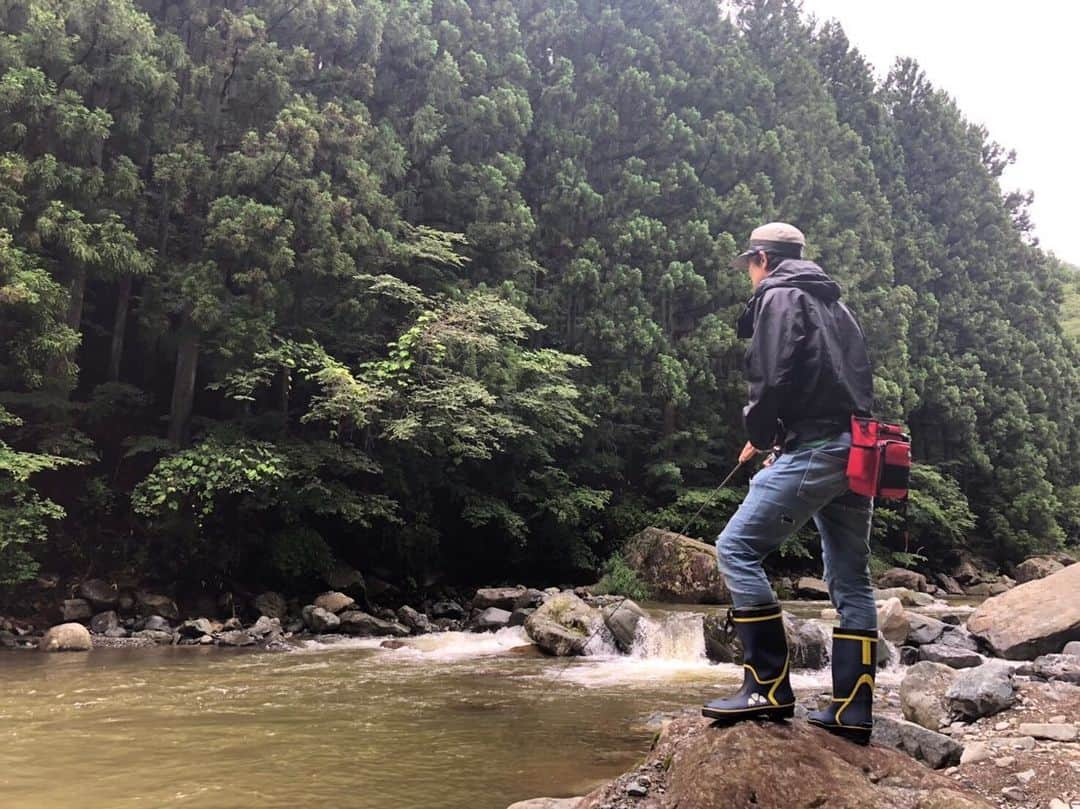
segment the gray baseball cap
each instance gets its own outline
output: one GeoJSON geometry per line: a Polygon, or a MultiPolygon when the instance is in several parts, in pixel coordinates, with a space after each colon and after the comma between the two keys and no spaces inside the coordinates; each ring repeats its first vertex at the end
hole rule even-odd
{"type": "Polygon", "coordinates": [[[731,266],[736,269],[745,270],[748,266],[750,257],[759,252],[765,252],[790,258],[801,258],[806,236],[797,228],[785,222],[772,222],[760,226],[752,231],[747,249],[733,260],[731,266]]]}

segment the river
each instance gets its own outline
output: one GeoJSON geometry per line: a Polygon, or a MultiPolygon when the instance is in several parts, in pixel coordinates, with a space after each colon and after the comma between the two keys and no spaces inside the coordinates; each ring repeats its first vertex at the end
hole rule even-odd
{"type": "MultiPolygon", "coordinates": [[[[741,678],[738,667],[706,662],[698,615],[653,604],[651,630],[630,656],[553,659],[535,655],[520,627],[487,634],[447,633],[411,638],[403,649],[383,649],[377,640],[344,639],[333,643],[309,642],[292,652],[266,653],[208,648],[100,649],[84,654],[7,653],[0,656],[0,805],[7,809],[110,809],[173,807],[208,809],[329,806],[338,809],[501,809],[525,797],[579,795],[637,762],[651,744],[657,712],[677,710],[717,696],[741,678]]],[[[813,694],[826,686],[827,672],[795,672],[796,690],[813,694]]]]}

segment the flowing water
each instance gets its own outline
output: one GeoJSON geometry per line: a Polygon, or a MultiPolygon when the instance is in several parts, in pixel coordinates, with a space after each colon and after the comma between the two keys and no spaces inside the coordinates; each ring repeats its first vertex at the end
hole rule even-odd
{"type": "MultiPolygon", "coordinates": [[[[489,634],[444,633],[411,639],[403,649],[382,649],[376,639],[309,644],[291,653],[257,653],[195,647],[92,651],[87,654],[8,653],[0,656],[0,805],[6,809],[111,809],[175,807],[210,809],[328,806],[343,809],[501,809],[524,797],[577,795],[632,766],[646,752],[655,731],[656,712],[677,710],[714,697],[741,679],[739,668],[706,662],[700,613],[654,609],[630,656],[602,648],[596,657],[557,660],[538,656],[520,627],[489,634]]],[[[795,689],[814,692],[826,685],[826,672],[795,673],[795,689]]]]}

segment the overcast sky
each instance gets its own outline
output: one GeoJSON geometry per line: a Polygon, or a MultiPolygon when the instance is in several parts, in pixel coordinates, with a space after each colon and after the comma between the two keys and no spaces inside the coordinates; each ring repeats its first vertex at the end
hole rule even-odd
{"type": "Polygon", "coordinates": [[[1062,0],[902,0],[803,0],[804,11],[820,19],[838,19],[852,42],[883,76],[898,56],[914,56],[934,85],[951,93],[968,119],[986,126],[994,140],[1017,152],[1017,161],[1002,177],[1003,189],[1021,188],[1035,192],[1032,216],[1041,245],[1071,263],[1080,265],[1080,235],[1077,223],[1080,212],[1080,160],[1076,143],[1080,125],[1080,92],[1077,54],[1080,49],[1080,1],[1062,0]]]}

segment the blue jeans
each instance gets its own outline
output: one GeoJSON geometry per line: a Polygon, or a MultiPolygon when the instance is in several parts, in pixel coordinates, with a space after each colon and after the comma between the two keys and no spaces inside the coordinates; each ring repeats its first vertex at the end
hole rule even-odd
{"type": "Polygon", "coordinates": [[[821,536],[825,583],[845,629],[877,630],[876,608],[869,572],[869,539],[874,500],[848,492],[846,466],[851,440],[850,433],[844,433],[818,447],[787,450],[770,466],[759,471],[751,480],[749,493],[716,541],[718,563],[736,608],[772,603],[777,600],[761,565],[765,557],[813,518],[821,536]]]}

